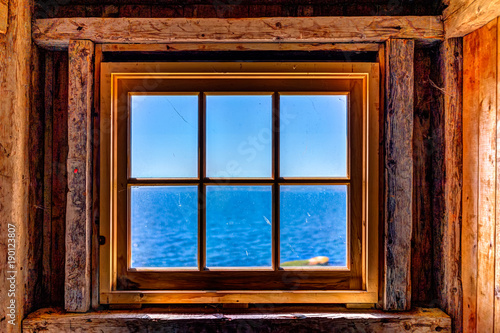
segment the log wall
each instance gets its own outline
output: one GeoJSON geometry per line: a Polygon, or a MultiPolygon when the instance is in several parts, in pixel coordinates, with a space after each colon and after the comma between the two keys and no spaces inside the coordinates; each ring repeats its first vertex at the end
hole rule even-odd
{"type": "Polygon", "coordinates": [[[41,96],[38,83],[42,76],[39,50],[33,47],[31,39],[31,16],[32,2],[28,0],[10,0],[6,35],[0,33],[0,217],[0,332],[18,332],[24,315],[37,308],[40,302],[41,274],[41,244],[39,223],[43,215],[43,200],[41,188],[43,159],[41,159],[43,118],[41,103],[41,96]]]}
{"type": "Polygon", "coordinates": [[[498,18],[480,29],[464,37],[464,64],[463,149],[463,218],[462,241],[462,275],[464,299],[463,304],[463,324],[464,332],[492,332],[500,330],[500,168],[498,149],[500,145],[500,115],[498,101],[500,83],[499,72],[498,41],[499,31],[498,18]]]}

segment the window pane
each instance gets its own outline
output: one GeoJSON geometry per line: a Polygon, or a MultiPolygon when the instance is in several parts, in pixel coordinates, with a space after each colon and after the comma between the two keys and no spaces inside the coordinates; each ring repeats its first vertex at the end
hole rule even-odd
{"type": "Polygon", "coordinates": [[[206,245],[207,267],[259,267],[272,265],[272,191],[271,186],[206,186],[206,245]]]}
{"type": "Polygon", "coordinates": [[[343,95],[280,95],[280,177],[347,177],[347,97],[343,95]]]}
{"type": "Polygon", "coordinates": [[[271,178],[272,158],[272,95],[207,95],[206,100],[206,149],[207,153],[206,168],[206,176],[211,177],[262,177],[271,178]]]}
{"type": "Polygon", "coordinates": [[[196,186],[133,186],[131,192],[131,267],[197,267],[198,221],[198,211],[197,207],[198,197],[198,190],[196,186]]]}
{"type": "Polygon", "coordinates": [[[160,96],[148,95],[133,95],[131,99],[131,177],[136,178],[196,178],[198,174],[198,95],[164,95],[160,96]]]}
{"type": "Polygon", "coordinates": [[[280,186],[280,262],[282,267],[291,266],[310,266],[315,264],[333,266],[346,266],[346,259],[347,247],[346,243],[347,225],[347,185],[332,185],[310,186],[298,185],[294,186],[280,186]]]}

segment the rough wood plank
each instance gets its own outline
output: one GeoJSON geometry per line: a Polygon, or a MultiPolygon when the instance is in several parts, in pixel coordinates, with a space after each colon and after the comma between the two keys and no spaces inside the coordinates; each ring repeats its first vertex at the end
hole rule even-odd
{"type": "Polygon", "coordinates": [[[130,311],[122,310],[105,311],[83,314],[66,314],[56,309],[42,309],[30,315],[23,323],[23,332],[27,333],[36,332],[73,332],[77,329],[87,332],[128,332],[132,331],[163,332],[259,332],[263,331],[281,333],[305,331],[318,332],[410,332],[418,333],[435,332],[451,332],[451,323],[448,316],[438,309],[416,309],[409,312],[399,313],[385,313],[375,310],[366,310],[336,311],[324,313],[292,312],[286,311],[279,313],[258,308],[246,314],[235,314],[229,310],[223,310],[210,314],[189,314],[180,312],[169,313],[164,310],[157,310],[149,308],[130,311]]]}
{"type": "Polygon", "coordinates": [[[91,270],[92,194],[92,181],[91,177],[92,159],[92,138],[93,78],[94,44],[90,41],[71,41],[68,48],[69,60],[69,84],[68,93],[69,97],[68,118],[68,143],[69,147],[67,164],[68,176],[68,194],[66,216],[66,243],[65,286],[65,309],[69,311],[84,312],[90,308],[91,286],[91,270]]]}
{"type": "MultiPolygon", "coordinates": [[[[495,326],[494,328],[496,333],[500,331],[500,150],[500,103],[499,99],[500,95],[500,78],[497,72],[497,91],[496,136],[496,208],[495,217],[496,221],[495,250],[495,280],[494,293],[495,311],[494,318],[495,326]]],[[[498,45],[500,41],[500,19],[497,21],[497,70],[500,70],[500,45],[498,45]]]]}
{"type": "Polygon", "coordinates": [[[42,276],[43,267],[42,262],[43,230],[40,226],[43,224],[44,212],[44,200],[43,196],[44,170],[44,102],[43,59],[37,46],[32,47],[30,72],[31,76],[30,89],[29,132],[28,148],[29,158],[29,185],[28,200],[29,214],[27,242],[28,240],[27,262],[23,268],[28,270],[28,278],[25,285],[26,289],[26,301],[24,308],[28,311],[39,307],[42,299],[42,285],[43,281],[42,276]]]}
{"type": "Polygon", "coordinates": [[[67,173],[68,139],[68,56],[67,52],[54,52],[54,79],[55,81],[53,99],[53,137],[52,154],[53,158],[52,165],[52,226],[51,255],[50,270],[52,274],[50,287],[51,303],[55,306],[64,306],[65,259],[65,242],[66,220],[67,192],[67,173]]]}
{"type": "Polygon", "coordinates": [[[283,17],[261,18],[223,19],[216,18],[198,19],[176,18],[171,19],[157,18],[80,18],[38,19],[33,26],[33,37],[38,45],[49,48],[67,48],[70,39],[85,39],[100,43],[161,43],[184,42],[321,42],[335,43],[342,42],[382,42],[390,38],[413,38],[430,42],[442,39],[444,35],[443,24],[439,17],[430,16],[374,17],[303,17],[299,18],[283,17]]]}
{"type": "Polygon", "coordinates": [[[32,309],[32,296],[27,285],[33,265],[29,259],[30,237],[33,233],[29,229],[29,214],[33,207],[28,206],[29,180],[29,116],[31,104],[30,88],[31,84],[31,69],[32,43],[30,39],[31,2],[27,0],[10,0],[9,26],[6,35],[0,34],[0,141],[0,280],[0,333],[18,332],[24,315],[32,309]],[[14,262],[8,256],[8,244],[13,244],[10,249],[15,249],[14,262]],[[10,238],[14,241],[9,241],[9,226],[14,226],[15,231],[10,238]],[[15,288],[15,294],[8,294],[11,289],[11,281],[15,288]],[[11,314],[11,301],[15,304],[11,314]],[[13,274],[15,279],[8,280],[13,274]]]}
{"type": "Polygon", "coordinates": [[[413,163],[412,159],[414,79],[413,75],[414,51],[414,41],[406,39],[390,39],[386,45],[386,96],[385,125],[385,192],[384,197],[385,225],[384,242],[386,273],[384,279],[386,287],[384,295],[384,310],[408,310],[411,306],[411,277],[410,273],[411,257],[413,182],[413,163]]]}
{"type": "Polygon", "coordinates": [[[436,88],[444,100],[442,111],[443,125],[442,124],[444,150],[442,156],[437,156],[443,163],[442,195],[439,199],[442,205],[439,222],[440,226],[440,243],[439,274],[435,278],[438,282],[438,297],[440,305],[452,318],[454,330],[462,333],[462,308],[461,257],[462,191],[463,157],[462,116],[463,66],[462,39],[448,39],[440,47],[440,66],[442,74],[443,90],[436,88]]]}
{"type": "Polygon", "coordinates": [[[98,244],[99,226],[99,213],[100,199],[99,195],[100,187],[100,148],[100,84],[102,53],[102,45],[98,43],[95,47],[94,96],[93,98],[94,106],[93,129],[93,147],[92,158],[93,162],[92,167],[93,182],[92,191],[93,200],[92,207],[92,266],[91,270],[92,276],[92,308],[95,309],[99,307],[99,268],[99,249],[100,245],[98,244]]]}
{"type": "Polygon", "coordinates": [[[415,52],[414,75],[415,79],[414,98],[413,159],[413,188],[414,192],[413,209],[413,222],[411,256],[411,274],[412,300],[417,303],[427,304],[433,299],[432,262],[431,258],[433,250],[432,199],[432,184],[431,180],[433,168],[428,167],[431,163],[431,156],[430,149],[434,143],[431,134],[431,113],[434,106],[434,92],[430,80],[432,70],[434,48],[417,48],[415,52]]]}
{"type": "Polygon", "coordinates": [[[494,320],[494,275],[495,259],[494,255],[495,233],[495,179],[496,165],[495,161],[496,155],[496,112],[497,104],[496,88],[497,66],[497,23],[495,19],[484,27],[478,30],[479,48],[476,65],[479,69],[478,87],[479,93],[479,98],[476,102],[476,115],[479,119],[479,149],[478,156],[479,160],[478,209],[478,264],[477,293],[478,297],[477,308],[477,332],[487,332],[493,330],[494,320]]]}
{"type": "Polygon", "coordinates": [[[463,65],[464,84],[463,95],[463,176],[462,231],[461,235],[462,241],[462,264],[463,308],[463,332],[476,332],[477,312],[477,223],[478,207],[477,203],[478,191],[478,142],[479,138],[477,110],[479,75],[479,69],[476,61],[479,49],[479,37],[477,33],[472,33],[463,39],[464,46],[463,65]]]}
{"type": "Polygon", "coordinates": [[[446,36],[446,38],[458,37],[462,37],[482,27],[500,15],[500,0],[451,0],[450,5],[443,13],[446,36]]]}
{"type": "Polygon", "coordinates": [[[44,135],[44,182],[43,186],[44,192],[43,240],[43,268],[44,304],[50,304],[51,300],[52,270],[51,260],[52,246],[52,196],[53,156],[52,152],[53,148],[53,110],[54,76],[54,58],[52,52],[45,52],[45,63],[44,110],[44,120],[45,124],[44,135]]]}
{"type": "Polygon", "coordinates": [[[7,30],[8,20],[8,0],[0,0],[0,33],[4,33],[5,34],[7,30]]]}
{"type": "Polygon", "coordinates": [[[102,52],[164,52],[187,51],[332,51],[355,52],[378,52],[379,48],[379,43],[173,43],[169,44],[102,44],[102,52]]]}

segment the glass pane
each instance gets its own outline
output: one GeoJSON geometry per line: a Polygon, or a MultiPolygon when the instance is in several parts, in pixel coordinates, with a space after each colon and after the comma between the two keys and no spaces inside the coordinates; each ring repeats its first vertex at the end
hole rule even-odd
{"type": "Polygon", "coordinates": [[[280,177],[347,177],[347,96],[343,95],[280,95],[280,177]]]}
{"type": "Polygon", "coordinates": [[[272,95],[207,95],[206,100],[206,176],[211,177],[240,177],[260,177],[267,178],[271,177],[272,160],[272,95]]]}
{"type": "Polygon", "coordinates": [[[133,186],[131,190],[131,267],[197,267],[198,221],[198,190],[197,186],[133,186]]]}
{"type": "Polygon", "coordinates": [[[192,95],[132,95],[131,103],[131,177],[136,178],[196,178],[198,174],[198,95],[192,95]]]}
{"type": "Polygon", "coordinates": [[[272,265],[272,192],[271,186],[206,186],[206,253],[207,267],[260,267],[272,265]]]}
{"type": "Polygon", "coordinates": [[[312,266],[316,265],[329,266],[346,266],[347,247],[346,243],[347,225],[347,185],[332,185],[310,186],[297,185],[295,186],[280,186],[280,262],[282,267],[291,266],[312,266]]]}

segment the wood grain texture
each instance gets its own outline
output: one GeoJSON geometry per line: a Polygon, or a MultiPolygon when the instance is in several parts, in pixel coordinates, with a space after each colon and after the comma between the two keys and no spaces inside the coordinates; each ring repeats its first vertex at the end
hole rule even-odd
{"type": "Polygon", "coordinates": [[[431,135],[431,113],[434,106],[434,92],[430,80],[434,58],[434,48],[415,48],[414,74],[415,78],[414,99],[413,158],[413,189],[414,193],[413,208],[413,222],[411,256],[411,273],[412,299],[415,303],[428,304],[434,297],[433,292],[432,269],[433,261],[428,259],[433,256],[432,221],[432,184],[431,180],[432,169],[428,167],[431,163],[431,157],[430,150],[432,143],[429,139],[431,135]]]}
{"type": "Polygon", "coordinates": [[[498,186],[498,108],[499,63],[498,52],[498,22],[495,20],[464,38],[464,104],[463,113],[464,137],[463,194],[462,269],[464,301],[464,319],[463,324],[464,332],[499,332],[500,326],[496,320],[498,291],[497,284],[498,254],[498,221],[497,216],[499,199],[498,186]]]}
{"type": "Polygon", "coordinates": [[[86,39],[98,43],[157,43],[190,42],[320,42],[336,43],[341,42],[382,42],[390,38],[413,38],[430,42],[442,39],[444,35],[443,26],[439,17],[429,16],[418,17],[407,16],[403,17],[321,17],[299,18],[282,17],[264,18],[222,19],[215,18],[199,19],[175,18],[171,19],[153,18],[80,18],[38,19],[33,26],[33,38],[38,45],[48,48],[67,48],[70,39],[86,39]]]}
{"type": "Polygon", "coordinates": [[[384,245],[386,270],[384,280],[385,285],[384,304],[384,310],[408,310],[411,306],[411,277],[410,273],[411,257],[413,182],[413,121],[414,79],[413,75],[414,41],[406,39],[390,39],[386,45],[386,108],[384,117],[385,121],[385,187],[384,200],[385,222],[384,245]]]}
{"type": "Polygon", "coordinates": [[[434,219],[439,225],[439,233],[440,245],[438,263],[439,272],[435,278],[438,289],[437,294],[440,306],[452,317],[454,330],[458,332],[462,331],[463,296],[462,292],[461,269],[461,243],[462,209],[463,144],[462,127],[462,102],[463,80],[463,48],[461,39],[454,38],[444,41],[440,48],[440,64],[443,90],[437,89],[444,100],[443,107],[441,111],[443,121],[442,125],[444,150],[437,157],[443,162],[442,194],[439,199],[442,207],[438,213],[439,219],[434,219]]]}
{"type": "Polygon", "coordinates": [[[31,106],[31,91],[32,77],[31,73],[32,43],[30,39],[31,1],[25,0],[10,0],[11,11],[9,15],[9,27],[6,34],[0,34],[0,165],[0,309],[0,333],[18,332],[23,316],[35,306],[29,286],[30,271],[35,267],[29,255],[33,245],[30,241],[37,230],[29,230],[29,218],[31,210],[36,208],[29,206],[29,182],[30,178],[29,167],[29,117],[31,106]],[[9,224],[14,226],[15,230],[14,238],[15,260],[12,265],[8,267],[8,230],[9,224]],[[8,291],[12,284],[6,279],[15,274],[15,295],[9,298],[8,291]],[[15,309],[12,318],[8,307],[11,301],[15,301],[15,309]],[[12,320],[14,325],[9,325],[8,320],[12,320]]]}
{"type": "MultiPolygon", "coordinates": [[[[496,118],[496,208],[495,217],[496,221],[495,230],[495,278],[494,293],[495,311],[494,316],[495,328],[495,332],[500,332],[500,151],[499,153],[500,145],[500,100],[499,102],[500,94],[500,82],[499,73],[497,73],[497,95],[496,118]]],[[[497,70],[500,70],[500,46],[498,43],[500,43],[500,19],[498,19],[497,25],[497,47],[496,51],[497,61],[497,70]]]]}
{"type": "Polygon", "coordinates": [[[379,49],[379,43],[172,43],[170,44],[102,44],[102,48],[103,52],[174,52],[178,51],[182,52],[191,51],[331,51],[354,52],[377,52],[379,49]]]}
{"type": "Polygon", "coordinates": [[[478,125],[478,119],[476,111],[478,98],[479,68],[475,62],[478,57],[479,47],[478,35],[474,33],[463,38],[464,48],[463,72],[464,78],[463,101],[463,188],[462,219],[462,272],[463,298],[463,332],[476,332],[477,312],[477,222],[478,208],[477,204],[478,188],[478,142],[479,138],[478,125]]]}
{"type": "Polygon", "coordinates": [[[100,175],[99,171],[100,165],[100,85],[100,79],[102,55],[102,44],[95,45],[94,78],[94,94],[93,98],[94,106],[93,129],[92,133],[93,137],[93,147],[92,158],[93,162],[92,167],[93,182],[92,191],[92,236],[91,240],[92,244],[92,266],[91,270],[92,284],[92,308],[95,309],[99,307],[99,268],[99,249],[100,245],[98,244],[99,226],[99,212],[100,200],[99,196],[100,184],[100,175]]]}
{"type": "Polygon", "coordinates": [[[433,332],[451,332],[451,323],[448,316],[438,309],[416,309],[409,312],[391,313],[385,313],[375,310],[340,310],[323,313],[317,310],[313,313],[303,312],[276,312],[268,308],[258,308],[250,311],[246,314],[237,314],[228,310],[220,310],[215,313],[169,313],[164,310],[150,309],[102,311],[84,314],[67,314],[55,309],[42,309],[30,315],[23,323],[23,333],[41,332],[74,332],[79,329],[88,332],[155,332],[274,332],[278,333],[299,332],[410,332],[418,333],[433,332]]]}
{"type": "Polygon", "coordinates": [[[44,181],[43,188],[44,196],[43,205],[44,209],[43,224],[43,246],[42,250],[43,264],[42,272],[43,280],[43,288],[44,304],[50,304],[51,298],[51,284],[52,278],[51,266],[52,230],[52,179],[53,153],[52,155],[53,144],[52,140],[53,136],[53,113],[54,73],[54,58],[52,52],[45,52],[44,71],[44,124],[44,181]]]}
{"type": "Polygon", "coordinates": [[[49,300],[53,306],[64,306],[65,261],[65,242],[66,220],[67,192],[67,167],[68,145],[68,56],[67,52],[54,52],[53,57],[54,68],[53,107],[52,158],[52,204],[51,211],[52,219],[50,248],[51,258],[50,266],[51,280],[51,284],[48,286],[51,300],[49,300]]]}
{"type": "Polygon", "coordinates": [[[7,30],[8,20],[8,0],[0,0],[0,33],[1,33],[5,34],[7,30]]]}
{"type": "Polygon", "coordinates": [[[89,41],[71,41],[68,49],[69,59],[69,82],[68,93],[69,97],[68,114],[68,158],[67,162],[68,180],[68,188],[66,218],[66,252],[65,275],[65,309],[69,311],[84,312],[90,308],[91,284],[91,254],[92,210],[92,181],[91,177],[92,161],[92,138],[93,78],[94,44],[89,41]]]}
{"type": "Polygon", "coordinates": [[[446,36],[446,38],[458,37],[462,37],[486,25],[486,24],[500,15],[500,0],[451,0],[448,8],[444,10],[443,14],[446,36]]]}
{"type": "Polygon", "coordinates": [[[494,275],[495,259],[494,255],[495,237],[495,178],[496,166],[495,162],[496,138],[496,108],[497,98],[496,94],[497,72],[497,24],[496,20],[477,31],[479,42],[479,51],[476,65],[479,69],[478,76],[478,85],[479,95],[476,103],[475,114],[479,121],[478,182],[478,248],[477,289],[478,300],[477,307],[477,326],[478,332],[487,332],[493,330],[494,320],[494,275]]]}

